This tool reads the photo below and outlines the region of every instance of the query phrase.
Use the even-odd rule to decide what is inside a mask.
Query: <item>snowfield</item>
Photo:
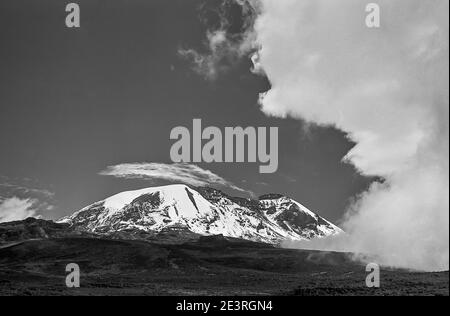
[[[307,240],[342,233],[341,229],[316,214],[297,202],[285,196],[272,194],[263,196],[258,200],[238,198],[229,196],[218,190],[204,187],[195,189],[185,185],[178,184],[159,187],[155,187],[119,193],[104,200],[92,204],[69,216],[58,221],[62,223],[68,223],[84,231],[101,234],[133,230],[159,232],[165,229],[178,229],[183,228],[200,235],[218,235],[274,244],[287,240]]]

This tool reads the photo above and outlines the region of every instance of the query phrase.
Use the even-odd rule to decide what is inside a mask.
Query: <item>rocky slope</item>
[[[184,230],[200,235],[220,235],[254,241],[276,244],[288,239],[295,240],[301,240],[324,237],[336,234],[342,233],[341,229],[309,210],[299,203],[285,196],[272,194],[263,196],[256,200],[231,197],[218,190],[210,188],[194,188],[184,185],[171,185],[160,187],[148,188],[135,191],[123,192],[88,206],[70,216],[61,219],[58,223],[66,223],[76,230],[105,235],[116,234],[120,232],[156,233],[169,230]]]

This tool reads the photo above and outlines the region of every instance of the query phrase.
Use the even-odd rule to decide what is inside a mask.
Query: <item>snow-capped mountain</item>
[[[159,232],[163,230],[183,228],[200,235],[219,235],[275,244],[279,243],[285,240],[300,240],[323,237],[341,233],[341,229],[309,210],[299,203],[285,196],[273,194],[262,196],[257,200],[231,197],[216,189],[202,187],[194,189],[185,185],[170,185],[160,187],[148,188],[135,191],[123,192],[88,206],[70,216],[61,219],[59,223],[67,223],[80,230],[100,234],[108,234],[124,231],[134,230],[148,232]]]

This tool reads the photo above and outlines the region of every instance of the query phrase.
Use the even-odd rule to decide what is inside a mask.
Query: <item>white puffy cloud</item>
[[[240,188],[216,174],[208,170],[203,169],[193,164],[179,163],[168,164],[160,163],[126,163],[107,167],[105,170],[100,172],[100,175],[114,176],[115,177],[129,179],[141,179],[150,181],[163,180],[176,183],[182,183],[197,186],[219,185],[222,186],[245,192],[246,191]]]
[[[346,132],[357,145],[344,157],[364,174],[383,176],[386,181],[382,184],[375,184],[353,204],[343,224],[349,235],[336,243],[327,241],[326,247],[374,254],[385,264],[428,270],[449,269],[449,143],[448,12],[449,2],[445,0],[424,1],[418,0],[377,1],[381,8],[381,29],[372,29],[365,26],[365,3],[358,0],[337,1],[333,0],[261,0],[262,10],[255,24],[256,39],[260,49],[257,56],[258,68],[263,69],[271,83],[271,89],[260,97],[261,109],[268,115],[283,117],[297,117],[321,125],[332,125]]]
[[[25,218],[32,217],[36,217],[36,211],[34,208],[35,201],[31,199],[21,199],[17,197],[10,197],[12,198],[0,199],[0,222],[6,222],[27,219]]]
[[[0,221],[17,220],[21,220],[28,217],[39,217],[47,211],[54,209],[54,201],[55,193],[41,187],[37,181],[29,178],[12,178],[0,175],[0,203],[2,203],[2,209],[0,213]]]

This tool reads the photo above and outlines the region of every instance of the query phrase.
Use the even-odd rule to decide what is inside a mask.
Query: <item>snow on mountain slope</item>
[[[309,210],[299,203],[287,197],[279,195],[266,195],[257,200],[238,198],[229,196],[218,190],[207,188],[198,188],[194,189],[185,185],[168,185],[168,186],[149,188],[135,191],[123,192],[88,206],[70,216],[63,218],[59,222],[68,223],[81,230],[102,234],[108,234],[121,231],[139,230],[149,232],[159,232],[165,229],[184,228],[194,233],[202,235],[220,235],[276,244],[288,239],[295,240],[301,240],[327,236],[343,232],[339,228]]]

